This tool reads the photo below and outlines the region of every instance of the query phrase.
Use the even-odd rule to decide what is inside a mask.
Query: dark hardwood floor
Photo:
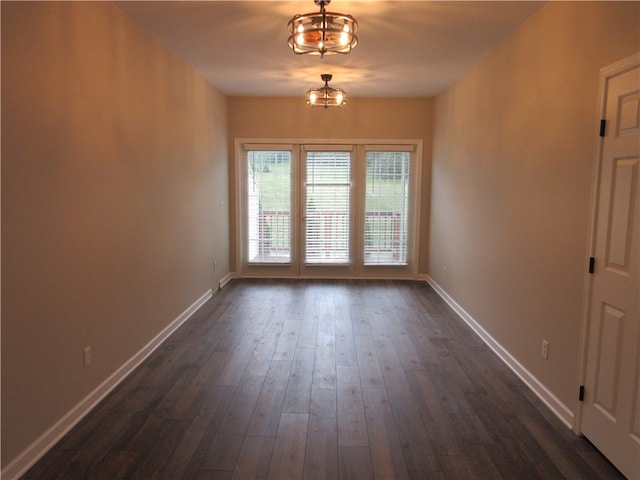
[[[424,282],[370,281],[278,281],[236,280],[227,286],[188,321],[27,473],[27,479],[181,479],[251,478],[388,479],[611,479],[624,478],[583,438],[576,436],[562,424]]]

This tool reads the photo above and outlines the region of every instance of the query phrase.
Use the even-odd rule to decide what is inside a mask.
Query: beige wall
[[[41,3],[2,1],[2,466],[6,465],[201,296],[228,271],[228,195],[226,99],[199,76],[140,29],[112,3],[95,2]],[[82,349],[91,344],[94,364],[83,369]],[[225,210],[217,208],[224,200]]]
[[[436,99],[429,264],[429,275],[540,381],[570,409],[576,406],[580,324],[586,268],[590,193],[597,139],[598,69],[633,54],[640,49],[640,3],[550,2],[528,21],[519,30]],[[540,354],[542,338],[550,341],[550,359],[545,361]]]
[[[342,109],[311,108],[305,103],[303,91],[299,97],[279,98],[230,97],[228,103],[228,121],[230,164],[230,175],[233,175],[234,138],[267,139],[337,139],[360,140],[395,139],[423,139],[422,178],[422,207],[419,273],[426,273],[427,266],[430,184],[432,139],[433,99],[425,98],[349,98],[348,104]],[[235,267],[235,228],[232,211],[231,229],[232,241],[231,245],[232,271]],[[232,184],[231,193],[233,199],[235,192]]]

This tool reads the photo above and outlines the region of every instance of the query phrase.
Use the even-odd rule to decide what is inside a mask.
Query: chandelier
[[[317,88],[312,88],[307,91],[307,104],[311,106],[321,106],[325,108],[332,107],[343,107],[346,103],[346,92],[339,88],[333,88],[328,86],[328,82],[332,79],[332,74],[322,74],[321,78],[325,83],[323,87]]]
[[[325,11],[325,6],[329,4],[331,0],[314,0],[315,4],[321,7],[319,12],[296,15],[288,22],[289,37],[287,42],[295,54],[314,54],[322,57],[326,54],[348,54],[358,44],[358,39],[355,34],[358,25],[356,20],[350,15]]]

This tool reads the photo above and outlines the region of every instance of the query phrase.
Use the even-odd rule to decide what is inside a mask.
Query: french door
[[[349,146],[302,146],[303,158],[301,164],[303,168],[302,177],[302,202],[303,212],[301,224],[301,259],[300,266],[301,274],[314,276],[337,275],[348,275],[353,273],[353,253],[354,223],[351,216],[354,210],[352,185],[354,184],[352,163],[353,149]]]
[[[237,195],[238,227],[237,232],[240,243],[237,261],[243,276],[366,277],[394,278],[415,276],[417,272],[417,242],[419,207],[417,199],[419,194],[419,142],[388,144],[354,143],[337,145],[325,143],[283,144],[237,142],[236,169],[239,188]]]

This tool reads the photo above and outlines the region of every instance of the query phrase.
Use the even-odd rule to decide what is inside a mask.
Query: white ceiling
[[[400,97],[431,96],[440,92],[497,45],[540,8],[545,2],[512,1],[496,2],[472,1],[350,1],[334,0],[326,10],[350,14],[358,20],[358,45],[351,54],[326,56],[296,55],[287,46],[287,23],[294,14],[320,11],[313,1],[158,1],[118,2],[119,7],[167,47],[200,72],[224,94],[232,96],[301,96],[312,86],[321,86],[320,74],[333,73],[331,86],[344,88],[351,97]]]

